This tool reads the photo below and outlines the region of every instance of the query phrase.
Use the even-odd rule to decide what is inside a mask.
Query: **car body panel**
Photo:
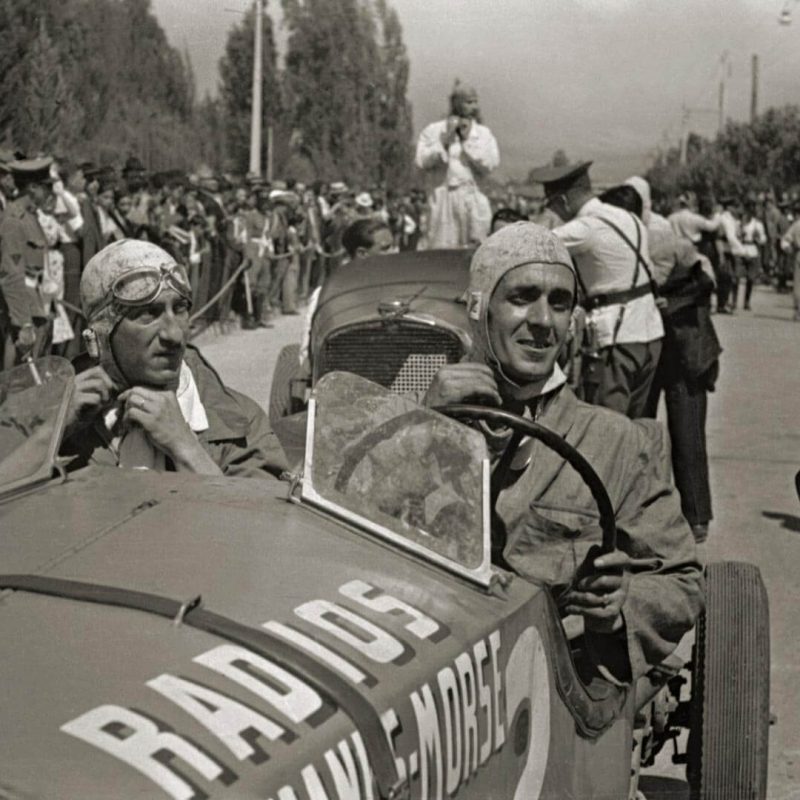
[[[204,607],[253,627],[279,622],[324,647],[322,660],[335,653],[363,677],[357,684],[391,730],[400,773],[412,771],[411,797],[437,796],[437,785],[466,797],[619,797],[626,792],[630,749],[630,699],[617,723],[595,740],[579,736],[555,676],[564,666],[564,643],[551,599],[541,587],[513,578],[503,590],[489,593],[288,499],[288,484],[94,468],[0,507],[0,555],[5,573],[36,573],[155,593],[180,600],[202,595]],[[370,791],[361,771],[355,723],[325,702],[308,717],[294,721],[254,690],[211,667],[208,654],[231,645],[221,638],[147,613],[19,592],[0,594],[0,637],[15,645],[4,649],[0,713],[5,733],[0,738],[0,785],[9,797],[199,797],[369,797]],[[194,755],[187,761],[148,759],[151,771],[161,765],[157,780],[74,733],[92,729],[86,718],[108,704],[129,711],[163,732],[172,731]],[[164,683],[179,678],[216,693],[287,731],[283,740],[229,731],[227,743],[164,694]],[[128,736],[131,731],[119,726],[101,736]],[[241,757],[244,740],[253,752]],[[230,748],[237,739],[240,756]]]

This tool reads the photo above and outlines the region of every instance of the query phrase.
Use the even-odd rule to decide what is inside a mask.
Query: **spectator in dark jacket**
[[[712,512],[705,430],[708,392],[713,391],[719,368],[718,357],[722,351],[710,317],[710,299],[714,289],[711,266],[687,239],[680,239],[676,249],[676,264],[660,293],[667,303],[662,309],[665,328],[664,345],[649,399],[649,412],[655,415],[661,393],[665,395],[668,425],[672,443],[672,460],[675,482],[681,496],[682,511],[689,522],[698,543],[706,539]]]

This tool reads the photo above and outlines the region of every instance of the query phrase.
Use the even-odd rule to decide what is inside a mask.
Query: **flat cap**
[[[559,166],[547,166],[538,168],[531,171],[530,178],[533,182],[544,184],[545,194],[550,195],[565,191],[585,180],[588,184],[588,171],[593,162],[586,161],[575,164],[570,164]]]

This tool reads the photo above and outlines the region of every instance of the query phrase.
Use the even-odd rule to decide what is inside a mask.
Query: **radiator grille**
[[[462,356],[462,344],[456,335],[444,329],[417,323],[391,321],[348,328],[330,335],[321,350],[317,372],[318,378],[329,372],[338,370],[351,372],[388,388],[394,393],[411,396],[420,401],[437,371],[445,364],[459,361]]]

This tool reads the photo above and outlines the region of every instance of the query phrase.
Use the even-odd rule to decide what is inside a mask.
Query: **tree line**
[[[230,31],[219,67],[218,94],[198,100],[190,57],[169,44],[148,0],[0,0],[0,28],[5,42],[0,50],[0,143],[34,154],[44,152],[118,164],[134,153],[152,170],[191,169],[203,163],[215,170],[244,174],[248,168],[255,14],[252,7]],[[272,128],[274,177],[344,179],[363,184],[403,185],[410,178],[412,122],[407,93],[409,63],[397,14],[385,0],[281,0],[288,36],[284,64],[279,66],[273,22],[267,7],[263,15],[263,165],[266,161],[267,129]]]
[[[744,197],[770,191],[778,198],[785,193],[794,196],[800,187],[800,106],[789,105],[784,107],[769,109],[751,122],[729,122],[716,138],[711,140],[692,134],[688,138],[685,163],[681,163],[679,148],[672,148],[658,157],[646,176],[650,182],[655,196],[671,199],[685,191],[695,191],[698,196],[720,198],[727,196]]]

